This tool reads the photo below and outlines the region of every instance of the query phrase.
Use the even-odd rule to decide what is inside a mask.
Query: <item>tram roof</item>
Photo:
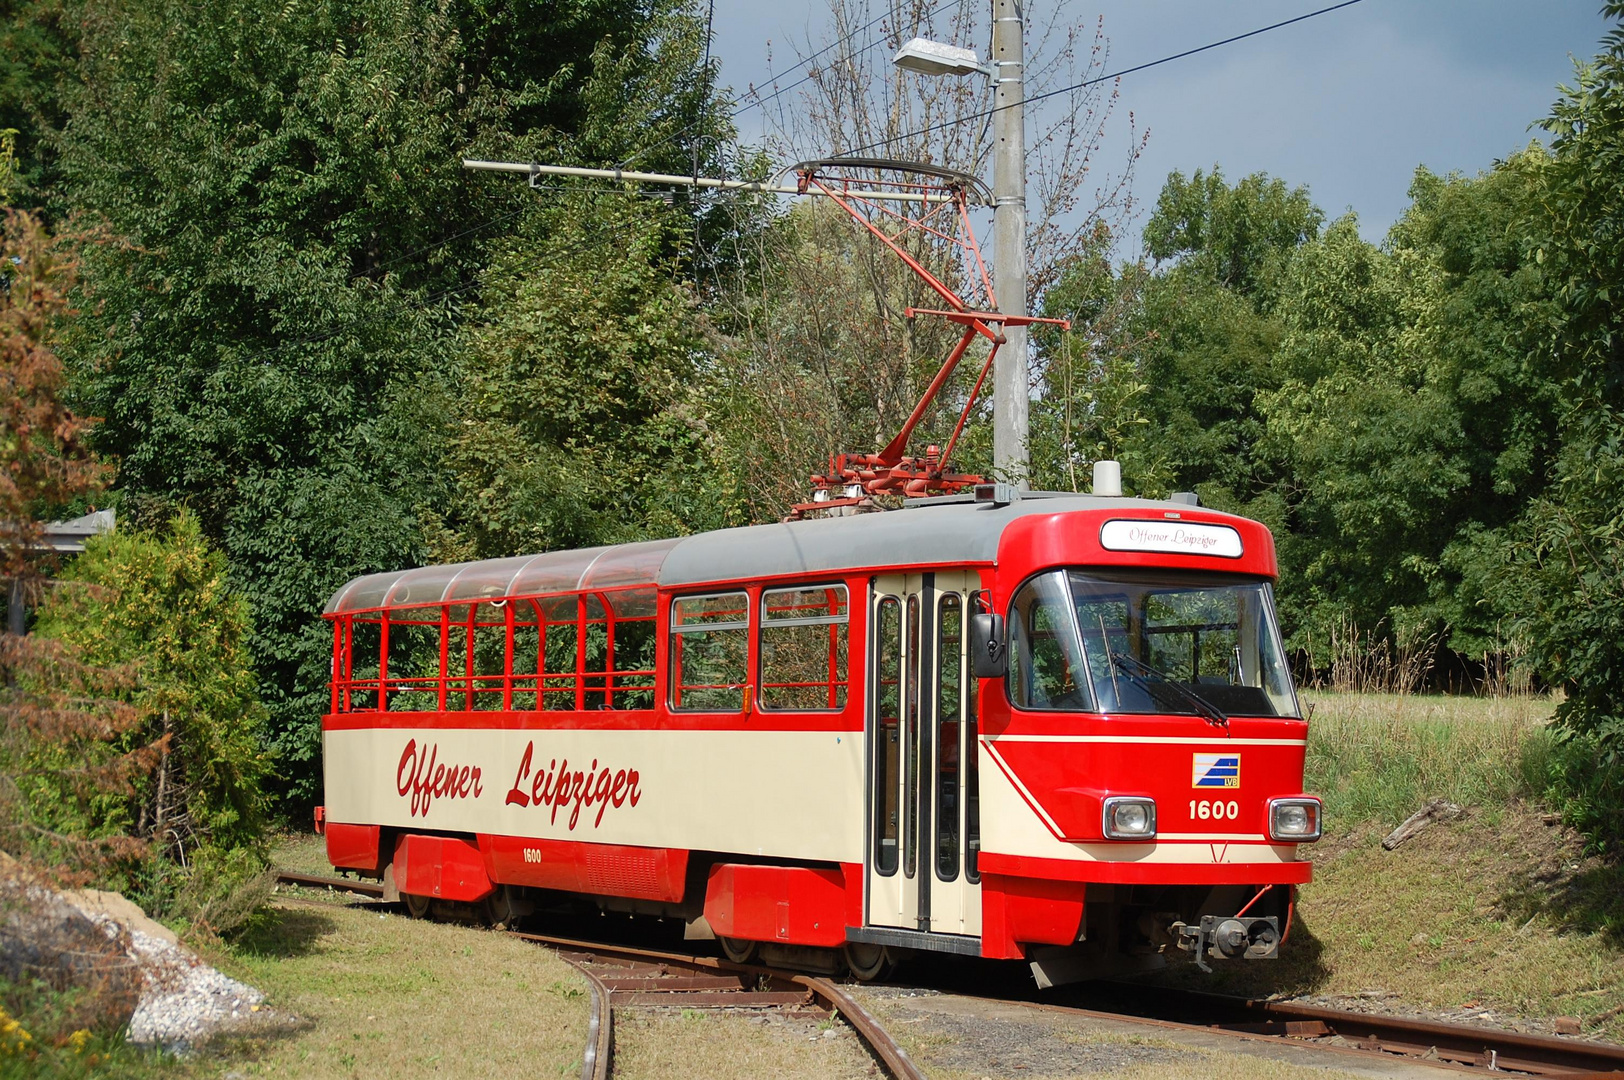
[[[1082,510],[1190,509],[1187,503],[1070,494],[1028,493],[1008,504],[976,503],[965,499],[921,500],[892,511],[724,529],[680,538],[427,567],[368,575],[347,583],[328,601],[323,614],[515,595],[537,595],[641,585],[677,586],[906,564],[990,563],[995,561],[1000,537],[1010,522],[1024,516]]]

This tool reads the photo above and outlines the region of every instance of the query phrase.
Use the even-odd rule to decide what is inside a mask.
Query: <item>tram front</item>
[[[1275,565],[1272,537],[1256,522],[1177,504],[1095,500],[1088,510],[1021,516],[1002,539],[991,614],[973,620],[971,648],[982,681],[982,855],[985,955],[1025,956],[1043,984],[1150,966],[1182,951],[1204,968],[1213,960],[1274,958],[1288,932],[1294,887],[1311,875],[1297,848],[1321,835],[1321,802],[1302,792],[1306,726],[1285,659],[1272,593]]]

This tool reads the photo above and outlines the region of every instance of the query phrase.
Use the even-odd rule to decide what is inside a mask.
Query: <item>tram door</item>
[[[979,937],[981,926],[979,876],[976,865],[979,843],[975,682],[968,666],[967,627],[976,575],[959,572],[877,576],[871,589],[868,673],[868,925]]]

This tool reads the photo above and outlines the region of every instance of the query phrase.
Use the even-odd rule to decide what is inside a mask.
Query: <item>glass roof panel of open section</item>
[[[573,591],[579,588],[582,577],[595,560],[610,549],[603,547],[553,552],[532,557],[516,575],[510,587],[513,595],[541,595]]]
[[[682,537],[615,546],[607,549],[584,571],[581,587],[607,589],[631,585],[649,584],[657,581],[660,569],[668,553],[681,542]]]
[[[502,596],[542,595],[569,592],[585,587],[607,589],[656,584],[664,557],[680,540],[650,542],[420,568],[366,576],[348,583],[330,599],[323,612],[327,614]]]
[[[510,587],[516,577],[534,557],[515,557],[462,564],[461,568],[450,580],[446,586],[443,599],[454,600],[481,599],[508,595]]]

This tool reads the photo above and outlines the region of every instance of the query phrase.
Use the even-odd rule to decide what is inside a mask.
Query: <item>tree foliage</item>
[[[121,828],[121,804],[159,755],[160,748],[130,738],[139,717],[118,695],[130,684],[128,671],[96,665],[62,643],[7,633],[0,635],[0,849],[76,876],[139,859],[145,847]],[[49,564],[40,549],[42,515],[101,488],[106,472],[91,461],[83,440],[88,424],[62,402],[64,371],[53,350],[75,264],[28,213],[8,212],[0,236],[0,435],[0,571],[8,581],[8,605],[37,603]]]
[[[1624,3],[1613,0],[1603,10],[1617,24],[1592,62],[1578,65],[1574,86],[1566,88],[1544,125],[1554,136],[1550,154],[1526,162],[1538,209],[1525,246],[1554,282],[1555,306],[1535,327],[1549,342],[1562,395],[1560,440],[1550,491],[1532,503],[1518,555],[1526,582],[1524,622],[1540,668],[1567,691],[1557,717],[1569,738],[1564,779],[1574,813],[1598,844],[1617,855],[1624,847],[1624,525],[1624,250]]]
[[[123,530],[90,538],[84,553],[67,567],[39,615],[36,633],[71,645],[86,662],[103,668],[131,670],[134,683],[125,696],[139,715],[142,738],[155,742],[168,736],[158,769],[139,791],[135,833],[152,838],[182,866],[188,850],[207,844],[231,848],[258,843],[264,808],[260,784],[267,767],[261,740],[264,715],[244,644],[248,628],[248,605],[228,584],[225,557],[207,545],[194,514],[183,511],[163,533]]]
[[[463,421],[451,443],[459,509],[452,522],[473,556],[487,557],[672,535],[706,524],[721,525],[726,492],[715,484],[700,378],[715,344],[692,294],[671,272],[672,215],[650,202],[615,194],[568,199],[530,215],[494,252],[483,285],[481,317],[469,324],[466,371],[456,408]]]
[[[121,505],[136,523],[161,524],[180,506],[192,507],[206,535],[218,541],[254,614],[249,647],[272,718],[268,733],[292,793],[314,796],[327,643],[317,614],[329,593],[358,574],[425,561],[458,542],[445,533],[457,503],[451,449],[465,425],[463,313],[480,288],[490,239],[515,223],[537,196],[512,179],[468,174],[460,158],[509,154],[599,162],[649,141],[666,144],[647,164],[681,168],[710,96],[711,72],[699,62],[693,15],[675,0],[602,0],[562,6],[524,0],[494,5],[391,0],[180,4],[171,0],[129,0],[73,8],[78,61],[60,93],[61,124],[44,135],[57,157],[56,197],[113,239],[87,247],[79,324],[70,345],[78,406],[103,418],[94,445],[119,463]]]

